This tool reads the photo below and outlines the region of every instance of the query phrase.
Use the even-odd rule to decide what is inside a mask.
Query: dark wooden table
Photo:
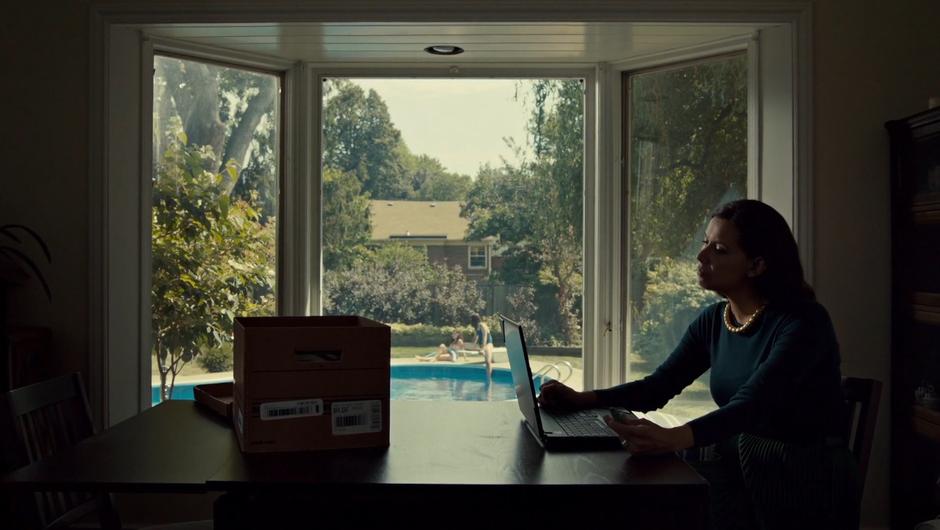
[[[242,455],[229,424],[192,402],[171,400],[122,423],[60,455],[0,477],[0,487],[33,490],[85,490],[119,492],[227,492],[216,504],[216,528],[288,527],[357,527],[385,524],[391,519],[402,519],[409,527],[509,527],[547,523],[586,526],[609,523],[628,528],[703,528],[707,509],[707,482],[677,457],[632,457],[624,451],[569,453],[545,452],[523,427],[516,402],[442,402],[392,401],[390,448],[301,453]]]

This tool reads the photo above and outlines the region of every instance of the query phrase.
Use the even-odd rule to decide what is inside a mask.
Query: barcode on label
[[[274,402],[264,403],[260,404],[260,416],[262,420],[273,420],[323,415],[323,401],[320,399],[309,399],[307,400]]]
[[[266,414],[270,417],[290,415],[305,415],[310,414],[314,411],[312,407],[289,407],[291,408],[269,409]]]
[[[367,400],[363,401],[341,402],[333,403],[331,409],[333,419],[332,424],[334,435],[358,434],[378,432],[382,431],[382,409],[380,400]]]
[[[357,425],[362,425],[366,423],[366,417],[361,415],[356,415],[354,416],[346,416],[338,417],[336,422],[338,426],[345,427]]]

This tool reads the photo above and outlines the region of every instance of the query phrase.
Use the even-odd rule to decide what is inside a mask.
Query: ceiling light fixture
[[[430,54],[437,55],[457,55],[464,52],[463,48],[453,45],[435,45],[424,48],[426,49],[423,50]]]

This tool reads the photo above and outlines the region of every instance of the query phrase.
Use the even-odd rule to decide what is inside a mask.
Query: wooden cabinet
[[[14,288],[20,286],[30,278],[21,268],[12,266],[11,262],[0,259],[0,393],[6,391],[40,381],[47,376],[50,370],[49,359],[51,348],[51,333],[48,328],[31,326],[15,326],[10,324],[7,317],[11,314],[7,295]]]
[[[886,123],[891,143],[892,246],[892,367],[891,385],[892,419],[891,484],[893,528],[911,528],[918,522],[936,517],[940,512],[940,399],[940,317],[940,108]]]
[[[8,379],[5,383],[10,389],[17,388],[41,381],[50,376],[49,360],[51,351],[51,330],[45,327],[25,326],[9,327],[7,351],[7,369]]]

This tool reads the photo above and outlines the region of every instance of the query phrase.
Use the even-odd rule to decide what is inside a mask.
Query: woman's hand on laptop
[[[590,408],[596,405],[597,401],[595,392],[579,392],[557,381],[552,380],[543,384],[540,388],[540,394],[538,398],[539,404],[548,410],[558,410]]]
[[[633,419],[620,422],[609,416],[605,416],[605,423],[619,435],[625,448],[633,454],[663,454],[686,449],[694,445],[694,438],[691,428],[687,425],[670,428],[661,427],[646,419]]]

